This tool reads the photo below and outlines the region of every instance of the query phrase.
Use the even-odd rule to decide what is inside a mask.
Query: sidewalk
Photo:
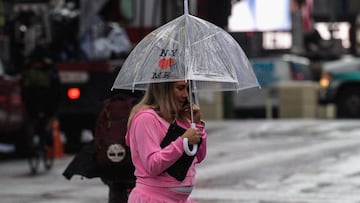
[[[72,159],[74,155],[66,155],[65,157],[55,160],[54,168],[48,172],[44,172],[43,167],[37,176],[31,176],[26,160],[18,160],[8,161],[4,163],[1,163],[0,172],[2,178],[0,182],[0,190],[1,202],[8,203],[63,203],[100,203],[107,202],[107,187],[98,178],[94,179],[83,179],[79,176],[75,176],[69,181],[62,176],[63,171],[67,165]]]

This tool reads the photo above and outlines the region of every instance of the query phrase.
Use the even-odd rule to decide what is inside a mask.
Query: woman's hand
[[[200,123],[201,121],[201,114],[199,106],[195,104],[192,104],[192,108],[194,120],[195,123]],[[191,115],[190,106],[189,104],[185,106],[184,106],[183,110],[179,113],[182,115],[180,115],[182,119],[186,120],[190,120],[191,122]]]
[[[188,138],[188,144],[190,145],[199,144],[201,140],[201,134],[199,129],[195,128],[188,128],[185,132],[181,137],[182,139],[187,138]]]

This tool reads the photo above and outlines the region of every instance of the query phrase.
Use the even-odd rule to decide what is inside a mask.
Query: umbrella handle
[[[188,138],[184,138],[183,141],[183,145],[185,153],[189,156],[193,156],[197,153],[198,147],[198,145],[196,144],[193,145],[193,149],[191,151],[188,144]],[[195,128],[196,124],[194,123],[192,123],[191,126],[193,128]]]
[[[197,153],[198,145],[196,144],[193,145],[193,149],[191,151],[188,145],[188,138],[184,138],[183,141],[183,145],[185,153],[189,156],[193,156]]]

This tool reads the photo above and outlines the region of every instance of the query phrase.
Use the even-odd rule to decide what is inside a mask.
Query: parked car
[[[286,81],[309,81],[313,80],[313,74],[310,67],[310,61],[308,58],[294,55],[289,55],[259,58],[251,58],[250,61],[254,71],[261,86],[261,88],[254,88],[241,91],[237,93],[232,93],[232,103],[234,115],[232,116],[239,118],[262,118],[267,116],[276,117],[278,116],[278,107],[277,84]],[[266,115],[268,109],[272,111],[271,115]]]
[[[27,133],[28,126],[26,121],[25,112],[21,97],[20,82],[21,76],[17,75],[14,76],[8,75],[5,73],[3,66],[0,62],[0,123],[0,142],[1,146],[0,152],[6,153],[17,152],[18,154],[22,154],[25,152]]]
[[[335,104],[336,108],[336,114],[337,118],[360,118],[360,58],[346,57],[341,59],[324,63],[322,66],[322,74],[320,80],[320,84],[319,99],[321,104]]]

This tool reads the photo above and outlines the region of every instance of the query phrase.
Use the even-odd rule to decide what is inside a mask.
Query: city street
[[[196,184],[191,197],[199,203],[360,203],[360,120],[310,120],[306,119],[286,120],[254,120],[210,121],[206,122],[208,134],[208,151],[206,160],[198,166],[198,173],[196,179]],[[1,202],[10,203],[100,203],[107,202],[107,187],[98,179],[88,179],[77,176],[70,181],[66,180],[61,174],[74,155],[68,155],[56,161],[53,171],[41,173],[36,176],[30,176],[26,160],[6,160],[0,162],[0,190]]]
[[[342,0],[197,0],[175,0],[171,1],[143,0],[0,0],[0,203],[108,203],[109,189],[98,177],[90,179],[76,175],[69,181],[62,174],[84,144],[89,144],[93,138],[93,131],[103,127],[110,131],[117,131],[117,123],[125,121],[123,110],[140,103],[154,110],[166,120],[190,109],[192,121],[198,121],[198,109],[191,104],[201,105],[201,118],[206,123],[207,138],[207,156],[196,168],[195,184],[189,198],[197,203],[360,203],[360,1]],[[118,146],[106,147],[109,160],[114,156],[117,161],[125,152]],[[37,161],[29,162],[28,157],[52,157],[53,153],[55,158],[41,165],[39,172],[35,174]],[[137,146],[146,146],[147,142],[141,139],[135,139],[144,142]],[[116,101],[126,101],[126,108]],[[163,87],[152,84],[168,83]],[[188,141],[194,142],[193,132]],[[80,166],[92,167],[82,162]]]

